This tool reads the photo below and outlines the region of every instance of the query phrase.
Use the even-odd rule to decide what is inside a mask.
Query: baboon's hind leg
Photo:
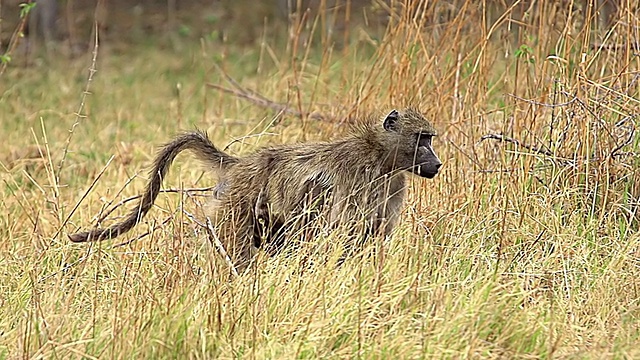
[[[288,217],[288,222],[276,221],[271,229],[271,235],[270,242],[267,246],[266,250],[272,255],[284,252],[288,254],[297,254],[301,249],[302,243],[315,243],[321,229],[327,225],[322,217],[330,203],[330,198],[332,194],[332,189],[328,186],[326,182],[314,178],[306,181],[301,188],[300,192],[297,199],[297,205]]]
[[[218,236],[226,254],[230,258],[231,262],[238,274],[242,274],[250,264],[254,254],[253,245],[255,234],[253,221],[250,216],[235,217],[233,213],[228,212],[223,214],[216,214],[216,227]]]

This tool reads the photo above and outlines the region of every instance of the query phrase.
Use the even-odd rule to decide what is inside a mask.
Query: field
[[[259,20],[252,41],[233,41],[234,33],[220,34],[215,13],[194,12],[201,25],[178,24],[174,30],[102,40],[79,56],[35,56],[29,63],[16,54],[0,78],[0,126],[6,142],[0,145],[0,358],[391,358],[640,358],[640,176],[638,12],[623,5],[609,28],[584,13],[578,4],[547,1],[483,8],[483,2],[456,1],[457,11],[427,2],[410,9],[396,3],[391,16],[364,21],[338,13],[334,30],[329,17],[312,12],[291,20],[291,26]],[[206,187],[215,185],[215,178],[189,156],[181,155],[164,184],[167,189],[143,223],[119,239],[95,244],[72,244],[68,234],[121,219],[147,181],[147,170],[159,146],[179,132],[196,128],[206,130],[214,142],[234,154],[247,154],[258,146],[340,138],[354,121],[370,114],[381,118],[387,111],[412,105],[422,110],[440,132],[433,145],[445,165],[433,181],[412,177],[401,223],[389,242],[374,242],[362,255],[336,267],[337,254],[324,254],[310,265],[302,256],[259,256],[250,272],[234,278],[200,226]]]

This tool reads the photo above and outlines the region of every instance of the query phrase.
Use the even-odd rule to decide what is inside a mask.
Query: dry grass
[[[60,60],[31,68],[9,67],[1,79],[0,111],[5,140],[0,157],[2,166],[0,268],[0,358],[357,358],[551,358],[639,358],[640,239],[637,214],[640,195],[638,115],[638,13],[624,6],[611,33],[585,31],[581,14],[553,1],[537,1],[531,8],[493,6],[486,11],[475,1],[457,1],[458,13],[427,2],[419,12],[398,6],[384,35],[353,26],[346,42],[335,48],[321,26],[294,27],[287,45],[264,40],[245,48],[207,38],[178,46],[141,46],[122,49],[100,46],[94,76],[81,115],[64,152],[86,82],[91,55],[75,60]],[[346,129],[343,123],[282,116],[205,87],[205,83],[224,83],[214,62],[246,86],[303,112],[320,111],[342,120],[413,104],[427,113],[441,133],[435,145],[446,165],[434,181],[413,179],[403,222],[381,256],[364,257],[335,268],[335,255],[327,262],[304,266],[302,257],[260,258],[252,273],[229,282],[224,263],[208,245],[204,233],[181,210],[198,213],[202,199],[192,194],[162,195],[147,222],[122,238],[123,242],[155,229],[150,235],[126,246],[70,244],[65,235],[94,224],[97,216],[110,205],[139,192],[145,181],[144,170],[159,145],[181,129],[206,128],[219,145],[248,134],[262,134],[231,145],[231,153],[249,152],[256,144],[283,143],[332,137]],[[166,183],[170,187],[208,186],[213,180],[185,156]]]

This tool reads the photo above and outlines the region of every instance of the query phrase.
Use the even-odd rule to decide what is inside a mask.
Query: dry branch
[[[149,235],[155,231],[156,230],[162,227],[168,223],[173,219],[173,216],[169,216],[159,225],[154,226],[153,228],[145,233],[126,241],[112,246],[112,248],[116,248],[128,245]]]
[[[219,255],[223,258],[225,262],[229,267],[231,272],[235,277],[239,276],[239,275],[231,259],[219,238],[216,233],[213,225],[210,218],[207,215],[206,220],[206,224],[204,224],[198,220],[195,216],[183,209],[183,213],[196,224],[201,227],[204,228],[208,235],[209,239],[216,249]]]
[[[306,118],[318,120],[334,120],[334,117],[329,115],[317,112],[304,112],[293,109],[292,107],[285,103],[281,103],[268,98],[255,91],[242,86],[241,84],[219,67],[217,67],[225,79],[233,88],[225,87],[221,85],[210,83],[205,84],[207,87],[227,93],[239,98],[246,100],[261,107],[272,109],[279,112],[284,113],[300,118]]]
[[[203,192],[210,191],[214,189],[214,187],[206,187],[204,188],[197,188],[177,189],[173,188],[167,189],[162,189],[158,192],[163,193],[181,193],[186,194],[198,192]],[[144,195],[137,195],[124,199],[116,204],[110,209],[103,214],[97,221],[99,223],[103,221],[112,213],[118,208],[123,205],[134,200],[141,198]]]
[[[526,149],[534,153],[536,153],[551,157],[555,155],[549,151],[536,146],[523,143],[516,139],[499,134],[487,134],[481,137],[480,142],[489,139],[496,140],[513,144],[517,146],[517,147],[521,147]]]

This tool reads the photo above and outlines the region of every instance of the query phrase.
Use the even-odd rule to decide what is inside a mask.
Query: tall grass
[[[638,119],[638,12],[624,3],[610,29],[594,29],[592,17],[584,17],[578,4],[543,1],[505,6],[493,2],[440,2],[390,3],[385,28],[377,31],[336,10],[331,17],[311,12],[292,18],[288,36],[272,42],[266,35],[251,46],[240,46],[206,37],[175,50],[170,46],[118,48],[108,43],[100,46],[96,63],[88,57],[28,69],[9,66],[2,78],[2,167],[0,289],[0,358],[232,358],[462,358],[634,358],[639,356],[639,262],[638,207],[640,195]],[[420,107],[441,132],[434,144],[445,165],[434,181],[412,179],[402,223],[384,249],[335,267],[336,256],[327,253],[328,263],[307,263],[304,257],[259,257],[251,272],[231,281],[225,264],[187,213],[199,213],[203,200],[195,193],[162,195],[145,224],[122,238],[123,242],[151,233],[123,247],[111,242],[83,245],[70,244],[65,235],[92,225],[108,207],[140,192],[146,179],[144,172],[157,146],[182,129],[206,128],[217,144],[233,143],[228,150],[239,155],[263,144],[334,138],[355,118],[409,105]],[[288,116],[206,88],[205,83],[224,83],[215,63],[245,86],[303,113],[323,113],[332,121]],[[186,156],[164,184],[177,188],[211,185],[215,181]],[[85,88],[90,64],[97,69],[65,156],[66,141]],[[327,30],[332,22],[349,27],[348,36]],[[125,206],[107,221],[117,221]],[[318,241],[332,242],[332,234]]]

